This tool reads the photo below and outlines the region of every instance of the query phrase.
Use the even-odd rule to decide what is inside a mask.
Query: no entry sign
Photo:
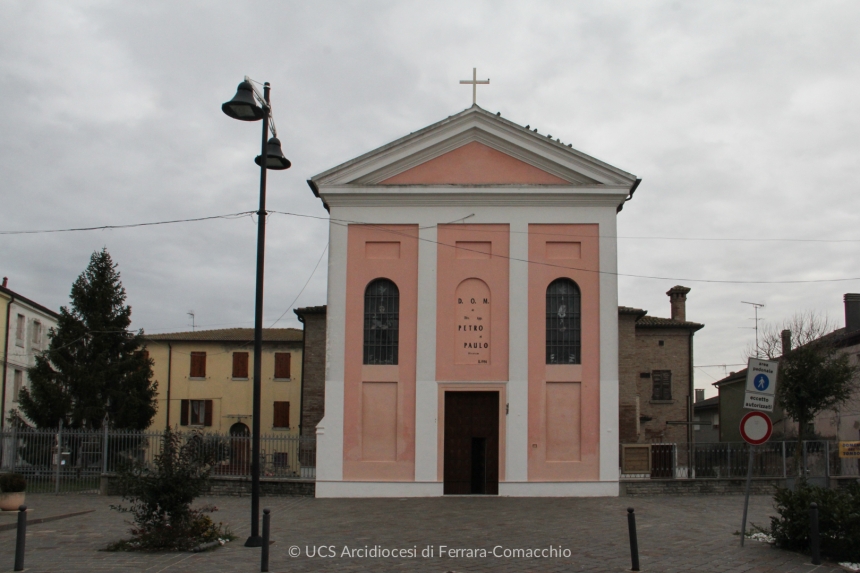
[[[773,427],[770,418],[762,412],[755,411],[747,414],[742,418],[740,425],[740,432],[743,439],[751,445],[759,445],[764,443],[771,437]]]

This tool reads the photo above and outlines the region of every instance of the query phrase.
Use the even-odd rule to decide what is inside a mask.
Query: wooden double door
[[[500,397],[499,392],[469,391],[447,391],[445,395],[444,448],[444,495],[481,494],[498,495],[499,457],[499,419]]]

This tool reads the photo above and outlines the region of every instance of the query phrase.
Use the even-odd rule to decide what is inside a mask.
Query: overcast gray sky
[[[259,147],[259,125],[233,121],[219,111],[244,75],[271,83],[274,114],[291,170],[269,173],[268,208],[323,217],[327,215],[304,181],[315,174],[470,106],[471,87],[458,85],[474,68],[492,84],[479,87],[478,104],[522,125],[529,124],[644,180],[619,217],[619,272],[666,279],[620,278],[620,303],[668,317],[667,289],[676,284],[689,285],[688,319],[707,324],[696,336],[696,365],[737,364],[754,336],[752,309],[741,300],[767,304],[759,315],[775,323],[800,310],[818,310],[843,327],[842,293],[860,291],[860,280],[795,284],[737,284],[699,281],[821,280],[860,277],[857,182],[860,76],[860,2],[687,2],[440,1],[428,2],[299,2],[3,0],[0,9],[0,231],[112,225],[217,215],[256,209],[259,171],[253,161]],[[189,329],[192,309],[199,327],[253,326],[255,222],[245,218],[107,231],[0,236],[0,273],[14,290],[54,309],[68,303],[69,288],[94,251],[105,246],[119,265],[136,326],[152,333]],[[267,228],[266,326],[288,311],[277,326],[298,326],[290,307],[326,246],[326,221],[271,214]],[[295,306],[325,304],[326,272],[323,262]],[[725,374],[721,366],[696,369],[696,386],[705,387]]]

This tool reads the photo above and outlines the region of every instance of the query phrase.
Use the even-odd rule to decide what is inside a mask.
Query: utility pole
[[[744,304],[748,304],[753,306],[755,314],[755,324],[756,346],[756,358],[760,358],[759,340],[758,333],[758,323],[760,319],[758,317],[757,312],[759,308],[763,308],[765,305],[762,303],[760,303],[741,301]]]

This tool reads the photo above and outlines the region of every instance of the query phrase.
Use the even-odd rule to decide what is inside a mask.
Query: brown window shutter
[[[289,428],[289,402],[274,402],[274,416],[273,427],[280,428]]]
[[[206,352],[191,352],[191,360],[190,377],[195,378],[205,378],[206,374]]]
[[[188,426],[189,410],[189,400],[185,400],[181,400],[180,413],[180,426]]]
[[[212,426],[213,416],[213,400],[205,400],[205,414],[204,426],[208,427]]]
[[[671,400],[671,371],[665,370],[663,371],[653,371],[651,376],[653,387],[652,400]]]
[[[246,352],[233,352],[233,369],[232,378],[248,378],[248,366],[249,362],[248,357],[250,355]]]
[[[275,353],[275,370],[274,377],[278,379],[285,379],[290,378],[290,365],[291,353]]]

